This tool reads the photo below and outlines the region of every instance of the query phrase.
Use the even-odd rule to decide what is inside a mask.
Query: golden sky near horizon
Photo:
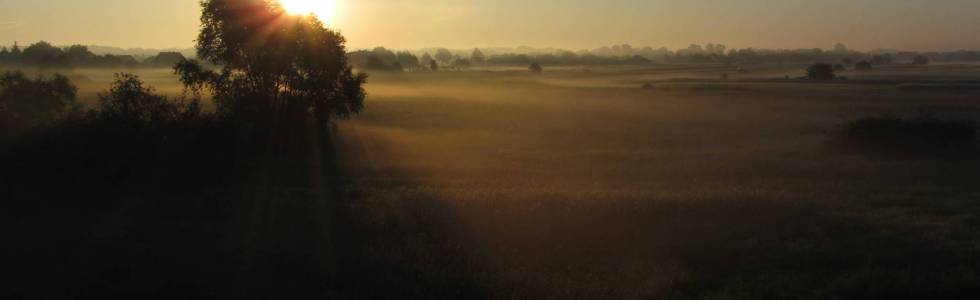
[[[559,0],[520,1],[514,0],[331,0],[335,2],[333,16],[327,23],[347,36],[351,48],[382,46],[394,48],[451,47],[457,48],[530,46],[589,49],[605,45],[627,43],[637,46],[680,48],[693,43],[721,43],[733,47],[781,48],[830,48],[838,41],[856,49],[887,48],[909,50],[939,50],[980,49],[980,1],[974,0],[658,0],[609,0],[605,1]],[[154,48],[191,47],[199,24],[199,0],[0,0],[0,44],[23,43],[44,40],[61,45],[78,43],[109,46]]]

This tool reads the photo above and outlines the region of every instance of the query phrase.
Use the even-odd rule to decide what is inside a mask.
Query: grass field
[[[347,262],[361,278],[340,279],[340,289],[349,298],[395,298],[383,289],[394,286],[408,299],[446,295],[500,299],[856,299],[980,297],[980,158],[880,157],[870,153],[841,153],[828,144],[834,131],[846,121],[882,114],[976,120],[980,115],[980,89],[942,88],[972,86],[980,79],[980,65],[949,65],[881,67],[870,73],[847,73],[848,80],[814,83],[791,79],[802,75],[804,66],[777,65],[748,67],[750,73],[738,74],[729,66],[659,66],[647,68],[562,68],[535,75],[516,70],[389,74],[372,74],[365,113],[338,124],[333,143],[341,176],[324,179],[341,191],[336,198],[354,226],[347,237],[357,240],[358,261]],[[95,92],[110,81],[111,73],[80,70],[82,100],[93,104]],[[140,74],[163,93],[180,94],[173,78],[164,70]],[[288,204],[276,216],[306,211],[306,204]],[[284,245],[304,248],[303,240],[283,240]],[[936,88],[902,89],[909,84],[929,84]],[[715,80],[728,71],[731,80]]]

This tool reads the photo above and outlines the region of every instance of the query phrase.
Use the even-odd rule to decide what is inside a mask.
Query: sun
[[[313,14],[323,22],[327,22],[333,19],[335,10],[336,9],[334,0],[279,0],[285,10],[290,14],[305,15]]]

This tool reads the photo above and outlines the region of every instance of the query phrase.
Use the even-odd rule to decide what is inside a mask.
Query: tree
[[[420,63],[424,65],[429,65],[432,60],[433,62],[433,60],[429,53],[424,53],[422,57],[420,59]]]
[[[439,69],[439,67],[438,63],[434,60],[430,60],[429,67],[430,70],[433,71],[438,71]]]
[[[854,63],[853,59],[849,58],[846,58],[842,59],[842,62],[847,65],[852,65]]]
[[[202,23],[196,46],[198,57],[220,67],[219,71],[208,70],[196,61],[183,61],[174,68],[182,83],[192,91],[201,92],[206,87],[211,92],[219,114],[247,122],[257,123],[268,122],[274,131],[277,123],[289,121],[302,122],[310,113],[323,127],[334,117],[345,118],[362,111],[365,94],[362,86],[366,81],[366,75],[354,73],[347,60],[344,36],[325,27],[321,21],[311,16],[296,16],[287,14],[279,2],[274,0],[203,0],[202,5]]]
[[[819,81],[828,80],[832,80],[836,78],[836,75],[832,65],[824,63],[817,63],[808,67],[806,71],[808,78],[812,80],[821,80]]]
[[[173,102],[165,96],[156,94],[154,89],[145,85],[135,74],[115,74],[116,79],[109,90],[98,94],[100,105],[98,116],[105,121],[109,121],[122,126],[158,126],[196,116],[200,113],[200,103],[196,100],[189,102]]]
[[[481,64],[485,63],[486,59],[485,55],[482,51],[478,49],[474,49],[474,50],[471,55],[470,59],[473,63],[477,64]]]
[[[441,49],[437,49],[437,51],[434,57],[437,60],[441,63],[444,64],[450,63],[453,59],[454,57],[453,55],[449,50],[444,48],[439,48]]]
[[[458,58],[460,59],[456,59],[453,63],[453,67],[461,69],[469,68],[471,65],[471,61],[468,59],[462,58]]]
[[[541,65],[537,63],[531,63],[529,67],[529,72],[536,74],[539,74],[543,72],[543,69]]]
[[[386,65],[391,65],[399,61],[398,60],[396,53],[383,47],[377,47],[372,50],[372,53]]]
[[[419,59],[414,55],[407,51],[397,52],[397,62],[405,68],[410,69],[419,69],[420,65]]]
[[[372,54],[369,54],[365,63],[364,68],[369,70],[376,71],[389,71],[393,69],[393,65],[388,65],[380,58],[376,55]]]
[[[10,56],[11,59],[17,60],[21,59],[22,51],[16,41],[11,49]]]
[[[42,67],[67,67],[68,65],[67,57],[62,49],[53,46],[49,43],[44,41],[40,41],[24,49],[21,54],[21,58],[25,63]]]
[[[918,65],[926,65],[930,63],[930,59],[928,57],[921,55],[917,55],[912,59],[913,64]]]
[[[873,67],[871,63],[867,61],[861,61],[856,64],[855,65],[855,70],[860,71],[870,71],[874,68]]]
[[[841,43],[836,43],[838,44],[835,44],[833,52],[840,54],[844,54],[849,52],[849,50],[847,46]]]
[[[69,61],[75,64],[87,64],[93,60],[97,56],[88,50],[90,49],[86,46],[80,45],[73,45],[65,49],[65,53]]]
[[[652,62],[650,60],[642,56],[636,55],[633,56],[623,61],[627,64],[636,65],[644,65],[649,64]]]
[[[834,67],[834,71],[837,72],[841,72],[846,71],[846,67],[844,65],[840,64],[835,64]]]

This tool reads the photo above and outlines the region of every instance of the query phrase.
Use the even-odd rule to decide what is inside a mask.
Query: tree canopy
[[[246,120],[257,121],[268,118],[272,120],[302,120],[311,112],[323,125],[333,117],[345,118],[362,111],[365,94],[361,84],[366,83],[366,75],[354,73],[347,61],[344,36],[325,27],[321,21],[311,16],[295,16],[287,13],[277,0],[203,0],[202,5],[201,27],[196,46],[199,58],[221,67],[219,71],[209,70],[196,61],[185,61],[177,65],[176,70],[185,86],[197,92],[207,89],[211,92],[219,113],[240,117]]]

